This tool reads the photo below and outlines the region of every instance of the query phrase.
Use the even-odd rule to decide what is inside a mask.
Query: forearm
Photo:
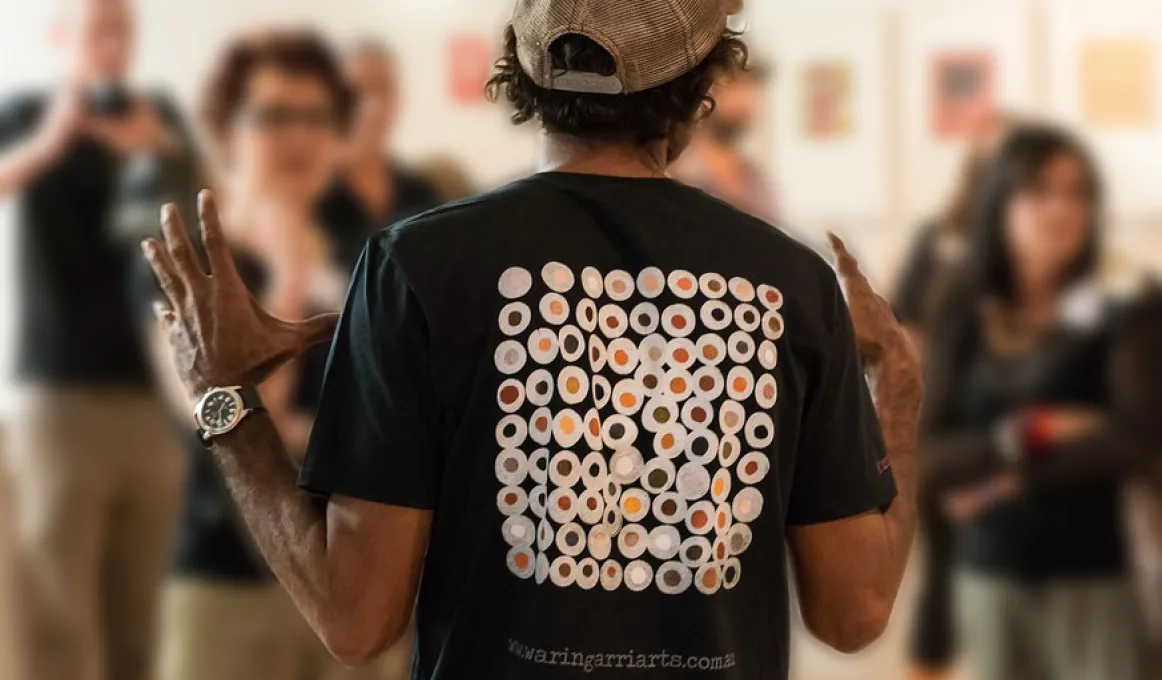
[[[234,431],[220,438],[213,447],[213,454],[244,522],[266,562],[317,634],[326,639],[343,606],[342,595],[333,588],[327,551],[327,521],[325,509],[297,485],[297,473],[269,416],[261,412],[254,414]]]
[[[874,397],[877,415],[897,489],[897,496],[882,517],[883,527],[883,549],[882,570],[884,594],[894,600],[908,562],[915,533],[916,509],[918,430],[918,417],[923,390],[920,373],[913,349],[906,339],[901,338],[900,344],[888,352],[874,374]]]
[[[40,175],[50,163],[54,155],[53,150],[39,138],[32,137],[9,152],[0,157],[0,198],[3,198],[21,189]]]

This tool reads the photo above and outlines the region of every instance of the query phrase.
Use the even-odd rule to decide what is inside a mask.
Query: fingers
[[[311,347],[324,343],[330,343],[334,336],[340,317],[337,313],[318,315],[296,325],[303,340],[302,348]]]
[[[202,190],[198,196],[198,214],[201,227],[201,237],[213,275],[237,275],[233,257],[226,242],[215,197],[210,190]]]
[[[156,239],[150,238],[142,242],[142,250],[154,273],[160,288],[168,300],[171,310],[178,307],[184,295],[185,288],[176,266],[169,254]]]
[[[162,229],[166,247],[176,269],[176,273],[182,281],[188,284],[206,275],[198,261],[186,227],[175,205],[167,203],[162,209]]]
[[[862,277],[858,261],[851,255],[842,239],[833,233],[829,232],[828,239],[831,247],[836,257],[836,265],[839,272],[846,277]]]
[[[168,334],[172,332],[177,322],[176,315],[170,306],[164,302],[156,300],[153,304],[153,312],[163,330]]]

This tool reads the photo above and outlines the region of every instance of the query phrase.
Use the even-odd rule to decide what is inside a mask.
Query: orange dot
[[[614,293],[619,294],[623,293],[626,289],[626,285],[624,281],[620,280],[617,280],[613,282],[611,287]]]
[[[687,321],[684,316],[677,315],[672,318],[672,323],[675,328],[679,330],[684,330],[687,325]]]
[[[580,388],[580,383],[578,378],[574,377],[569,377],[566,382],[566,388],[568,392],[572,393],[576,393]]]
[[[589,429],[591,433],[595,436],[600,436],[600,425],[597,419],[595,418],[589,421]]]
[[[629,359],[627,352],[623,350],[619,350],[614,353],[613,359],[615,363],[619,365],[624,365],[628,363]]]
[[[677,377],[679,378],[673,378],[670,385],[671,391],[675,394],[685,394],[687,387],[686,382],[683,378]]]
[[[678,288],[685,292],[692,290],[694,285],[693,280],[686,277],[684,277],[678,280]]]
[[[671,448],[675,445],[675,437],[671,434],[668,433],[662,436],[661,442],[662,448],[667,450]]]
[[[653,289],[658,288],[659,282],[657,275],[651,274],[647,275],[644,281],[645,288],[649,289]]]
[[[718,357],[719,353],[716,347],[710,345],[704,346],[703,355],[706,359],[713,361]]]
[[[559,498],[558,503],[559,509],[567,511],[571,508],[571,500],[567,496],[563,496]]]
[[[721,478],[715,481],[714,488],[714,495],[719,496],[724,492],[725,488],[725,482]]]
[[[564,313],[564,308],[563,304],[559,301],[554,300],[550,304],[550,311],[554,316],[558,316]]]
[[[626,498],[625,505],[625,510],[627,514],[637,514],[641,509],[641,503],[639,499],[635,497]]]
[[[685,363],[689,361],[689,354],[687,350],[682,348],[677,348],[674,353],[674,359],[679,363]]]
[[[777,292],[773,290],[769,290],[766,294],[766,298],[768,302],[775,303],[779,300],[779,296]]]
[[[700,529],[706,526],[708,519],[704,511],[699,510],[694,513],[691,518],[691,525],[696,529]]]
[[[633,408],[636,404],[636,397],[631,393],[625,393],[621,395],[619,402],[622,406],[626,408]]]
[[[538,349],[543,352],[547,352],[551,350],[552,344],[550,339],[546,338],[539,339]]]
[[[703,585],[707,588],[713,588],[717,583],[717,571],[710,569],[705,572],[703,579]]]
[[[758,471],[758,464],[754,461],[750,461],[746,466],[745,470],[748,475],[755,475]]]
[[[562,419],[561,424],[561,429],[565,434],[570,435],[575,431],[575,424],[572,418],[568,417]]]
[[[745,378],[739,377],[734,380],[733,385],[734,391],[739,392],[744,392],[746,389],[748,384]]]
[[[725,513],[719,513],[717,523],[719,528],[724,528],[726,524],[726,517]]]
[[[515,556],[514,561],[517,567],[522,570],[528,568],[530,560],[526,553],[517,553]]]
[[[614,577],[617,575],[617,571],[615,567],[611,566],[607,569],[607,573],[610,577]]]

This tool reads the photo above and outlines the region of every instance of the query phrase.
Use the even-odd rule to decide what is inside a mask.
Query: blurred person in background
[[[944,494],[944,510],[957,525],[957,617],[969,666],[980,680],[1135,680],[1141,677],[1141,638],[1130,581],[1119,507],[1120,479],[1107,474],[1056,478],[1042,476],[1042,468],[1100,431],[1110,405],[1107,370],[1114,336],[1109,303],[1095,275],[1101,254],[1102,190],[1099,175],[1085,148],[1068,133],[1040,125],[1021,125],[1011,131],[988,173],[970,270],[973,282],[931,336],[923,461],[927,483]],[[1095,457],[1116,457],[1117,451],[1097,449]]]
[[[20,586],[31,676],[37,680],[145,679],[152,667],[157,597],[170,553],[183,471],[180,449],[164,421],[164,409],[154,395],[144,352],[132,316],[130,284],[136,234],[127,244],[114,225],[121,170],[128,159],[142,153],[173,153],[183,145],[177,113],[164,97],[135,91],[126,84],[135,40],[133,16],[127,0],[59,0],[50,34],[65,67],[53,91],[17,95],[0,102],[0,196],[15,197],[19,264],[19,327],[15,400],[6,455],[13,476],[18,533],[16,551],[24,579]]]
[[[336,170],[353,116],[355,97],[346,84],[339,63],[325,43],[313,33],[275,30],[240,38],[226,47],[205,89],[200,112],[220,165],[223,204],[232,228],[226,235],[234,256],[263,306],[283,318],[294,319],[340,308],[353,262],[342,257],[360,247],[339,242],[317,219],[316,206]],[[235,510],[224,483],[200,437],[191,432],[187,438],[191,472],[177,545],[174,574],[166,590],[160,680],[311,680],[377,677],[375,669],[352,671],[341,669],[331,660],[255,550]],[[291,458],[302,460],[326,357],[323,347],[285,366],[261,386],[262,400]],[[176,414],[189,432],[192,402],[180,384],[172,379],[167,385]],[[159,374],[171,378],[176,374],[169,353],[156,353]]]
[[[893,304],[897,317],[907,328],[915,344],[922,350],[932,329],[939,326],[945,315],[955,311],[947,308],[948,298],[966,274],[973,229],[982,198],[985,180],[997,150],[1014,123],[1012,117],[994,113],[983,121],[976,134],[972,136],[958,185],[943,215],[921,227],[906,264]],[[953,526],[944,515],[939,491],[922,485],[919,492],[918,507],[924,558],[909,649],[913,680],[932,680],[948,676],[953,670],[957,651],[953,605],[953,584],[955,541]]]
[[[297,478],[276,424],[249,390],[279,364],[332,334],[325,321],[279,321],[253,302],[228,250],[212,195],[204,193],[201,222],[208,263],[199,262],[175,210],[164,213],[164,239],[143,244],[167,298],[157,311],[210,440],[212,453],[264,556],[333,653],[351,663],[372,658],[404,632],[414,605],[418,630],[413,677],[440,680],[519,677],[564,678],[599,669],[608,677],[690,677],[695,669],[728,679],[787,678],[789,617],[785,563],[793,555],[803,612],[812,631],[838,650],[855,651],[880,635],[887,623],[911,548],[919,371],[906,335],[838,240],[839,277],[826,262],[769,225],[668,177],[668,166],[683,153],[717,76],[746,64],[746,52],[719,2],[520,0],[489,90],[512,105],[514,122],[542,124],[542,171],[482,197],[440,208],[375,235],[363,252],[332,347],[307,457]],[[679,417],[695,424],[681,474],[665,455],[640,456],[654,439],[681,455]],[[660,334],[690,336],[700,316],[680,300],[700,308],[702,323],[732,337],[706,337],[697,352]],[[583,439],[599,451],[583,464],[566,450]],[[716,419],[708,404],[725,392],[734,402]],[[704,396],[679,415],[676,397]],[[875,374],[878,421],[864,369]],[[728,353],[733,364],[728,382],[717,367]],[[563,371],[556,382],[540,365]]]
[[[360,247],[372,233],[395,222],[435,207],[441,202],[430,183],[392,157],[392,137],[400,106],[399,75],[395,56],[381,43],[373,39],[366,39],[356,44],[346,57],[344,65],[346,75],[357,99],[355,118],[351,133],[346,142],[342,167],[320,203],[319,218],[336,239]],[[346,256],[358,256],[358,250]]]
[[[713,112],[701,122],[687,152],[675,167],[676,177],[754,216],[774,224],[779,217],[773,181],[747,153],[743,146],[760,117],[767,83],[770,77],[770,68],[764,63],[754,60],[744,71],[724,75],[712,90],[715,106]]]
[[[475,183],[464,166],[453,157],[441,154],[430,156],[420,160],[416,166],[416,172],[426,180],[434,190],[439,202],[446,203],[461,200],[472,196],[478,193]]]

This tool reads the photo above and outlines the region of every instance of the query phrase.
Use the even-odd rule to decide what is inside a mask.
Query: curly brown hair
[[[748,49],[736,33],[727,30],[722,39],[697,67],[674,81],[645,91],[622,95],[592,94],[550,90],[538,86],[522,69],[517,54],[517,36],[511,24],[506,31],[504,55],[497,62],[486,89],[489,99],[494,102],[504,98],[514,107],[512,122],[521,124],[537,119],[547,131],[600,141],[629,142],[641,146],[660,141],[672,141],[680,128],[713,111],[714,103],[709,93],[717,78],[747,69]],[[552,44],[553,68],[611,75],[616,74],[616,65],[612,56],[596,42],[579,35],[565,35]]]
[[[276,29],[249,34],[236,39],[225,48],[206,83],[200,109],[200,118],[207,131],[215,138],[221,138],[244,103],[250,79],[261,67],[270,66],[291,73],[316,77],[323,83],[331,95],[337,121],[343,130],[349,126],[354,113],[355,97],[347,82],[338,59],[325,39],[311,30]]]

